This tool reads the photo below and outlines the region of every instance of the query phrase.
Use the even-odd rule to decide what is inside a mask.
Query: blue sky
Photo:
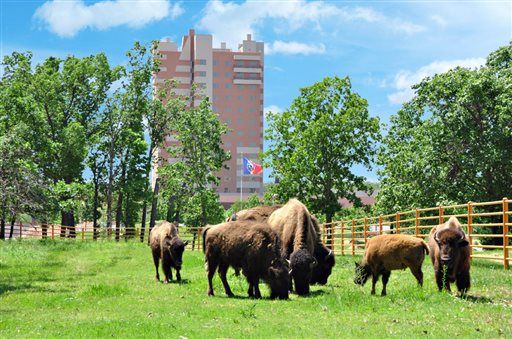
[[[232,49],[250,32],[254,39],[266,42],[265,73],[265,108],[279,111],[285,109],[298,94],[298,88],[310,85],[326,76],[350,76],[355,91],[368,100],[371,114],[386,122],[402,103],[413,96],[410,86],[426,76],[445,71],[455,66],[478,67],[489,53],[512,40],[512,1],[315,1],[242,1],[238,2],[212,1],[187,1],[179,2],[163,0],[99,1],[20,1],[2,0],[0,4],[1,12],[1,55],[30,49],[34,54],[34,61],[39,62],[50,55],[64,57],[70,53],[80,57],[104,51],[113,65],[126,62],[125,53],[136,41],[147,41],[168,37],[178,42],[189,28],[195,28],[197,33],[212,33],[216,44],[225,40]],[[376,172],[357,167],[357,171],[376,181]]]

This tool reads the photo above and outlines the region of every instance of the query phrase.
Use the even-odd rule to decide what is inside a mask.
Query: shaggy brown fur
[[[279,298],[284,299],[288,298],[289,274],[289,268],[280,256],[280,240],[278,235],[265,223],[250,221],[234,221],[206,227],[203,233],[203,246],[207,267],[209,288],[208,295],[214,295],[212,280],[217,268],[227,296],[234,296],[226,280],[226,272],[230,266],[236,269],[241,269],[249,284],[248,297],[262,298],[259,288],[259,280],[262,279],[269,284],[271,291],[271,298]]]
[[[311,221],[317,235],[317,239],[314,250],[314,256],[317,262],[317,264],[314,268],[312,272],[311,281],[312,284],[318,284],[325,285],[330,275],[335,264],[335,257],[333,252],[322,243],[320,236],[321,232],[320,231],[318,220],[311,214]]]
[[[179,238],[177,226],[166,221],[161,224],[153,228],[150,234],[150,245],[153,257],[156,273],[155,277],[158,282],[160,280],[158,268],[160,258],[162,261],[162,267],[165,276],[164,283],[168,283],[172,278],[171,266],[176,269],[176,273],[177,281],[181,281],[181,277],[180,272],[182,264],[182,255],[185,247],[188,243],[188,241],[184,242]]]
[[[372,288],[371,295],[375,294],[375,286],[381,274],[383,283],[382,296],[386,295],[386,286],[392,270],[409,268],[421,286],[423,285],[423,274],[421,269],[425,254],[429,252],[427,245],[423,240],[408,235],[398,234],[392,234],[388,235],[380,235],[368,240],[361,266],[356,262],[356,276],[354,280],[356,284],[364,285],[371,274],[372,276]]]
[[[292,276],[297,294],[304,295],[309,293],[309,285],[313,268],[317,264],[314,258],[314,249],[317,242],[317,235],[312,223],[310,214],[305,205],[304,205],[296,199],[291,199],[282,207],[271,214],[268,221],[273,230],[281,237],[282,244],[281,249],[283,258],[290,259],[290,264],[292,271]],[[293,256],[298,259],[296,263],[292,259],[292,253],[303,250],[300,256]],[[303,265],[307,261],[310,265]],[[302,271],[306,268],[305,272]]]
[[[450,291],[450,283],[455,282],[459,292],[462,294],[466,293],[470,287],[470,262],[469,243],[468,239],[456,217],[451,217],[446,223],[434,227],[431,231],[429,237],[429,244],[431,261],[434,267],[436,282],[440,291],[444,288]]]
[[[252,208],[239,211],[235,213],[236,218],[234,220],[231,216],[227,221],[242,220],[251,220],[256,221],[265,222],[273,212],[282,207],[282,205],[264,205],[258,206]]]

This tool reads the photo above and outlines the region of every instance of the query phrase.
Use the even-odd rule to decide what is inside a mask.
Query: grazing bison
[[[372,286],[371,295],[375,294],[375,286],[381,274],[383,287],[381,295],[386,296],[386,287],[392,270],[409,268],[421,286],[423,285],[423,274],[421,268],[426,252],[428,255],[428,248],[426,243],[422,240],[408,235],[394,234],[388,235],[380,235],[370,239],[367,242],[363,259],[361,264],[356,263],[356,275],[354,279],[355,284],[364,285],[371,274],[372,278]]]
[[[263,222],[266,221],[273,212],[282,207],[282,205],[262,205],[258,206],[248,209],[242,210],[233,214],[232,216],[227,219],[227,221],[244,220],[250,220]]]
[[[431,231],[429,237],[429,244],[431,261],[434,267],[436,282],[440,291],[444,288],[451,292],[450,283],[456,282],[456,286],[461,294],[465,294],[470,289],[470,264],[469,243],[466,235],[456,217],[452,217],[445,223],[434,227]]]
[[[269,284],[271,292],[270,298],[288,299],[289,267],[280,256],[280,240],[278,235],[272,230],[268,224],[251,221],[232,221],[205,228],[203,232],[203,246],[208,275],[208,295],[214,295],[212,280],[217,268],[227,296],[234,296],[226,280],[226,272],[230,266],[236,269],[241,269],[249,284],[248,297],[262,298],[259,288],[259,279],[263,280]]]
[[[171,266],[175,268],[177,281],[181,281],[181,277],[180,272],[182,264],[182,257],[185,247],[188,243],[188,241],[183,242],[179,237],[177,226],[166,221],[152,229],[150,235],[150,244],[156,271],[156,281],[160,280],[158,267],[160,258],[162,261],[162,267],[165,276],[164,283],[168,283],[172,278]]]
[[[273,212],[269,217],[268,222],[272,228],[280,237],[282,242],[281,247],[282,257],[290,260],[291,274],[297,294],[304,295],[309,293],[309,286],[313,268],[315,267],[317,263],[313,255],[315,246],[317,242],[317,235],[311,220],[310,214],[306,207],[296,199],[292,199],[282,207]],[[291,255],[303,249],[299,255]]]

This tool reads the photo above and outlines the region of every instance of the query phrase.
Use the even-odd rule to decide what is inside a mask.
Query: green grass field
[[[0,242],[0,337],[111,337],[187,337],[192,338],[215,337],[333,337],[433,336],[438,337],[463,336],[512,337],[512,272],[503,270],[500,264],[477,261],[472,266],[472,287],[468,299],[461,299],[447,293],[438,293],[434,281],[432,268],[429,261],[424,262],[425,284],[423,289],[419,288],[409,271],[394,271],[390,278],[387,297],[370,296],[370,283],[362,288],[353,283],[353,256],[337,257],[337,263],[327,286],[314,286],[310,297],[298,297],[294,295],[287,301],[263,299],[253,300],[246,297],[247,285],[243,277],[235,277],[230,269],[230,284],[237,298],[227,298],[224,294],[219,278],[215,277],[215,297],[206,296],[207,283],[202,252],[186,251],[184,256],[183,283],[162,284],[154,282],[154,269],[149,248],[145,245],[133,242],[100,242],[23,240]],[[263,295],[268,297],[268,289],[262,288]]]

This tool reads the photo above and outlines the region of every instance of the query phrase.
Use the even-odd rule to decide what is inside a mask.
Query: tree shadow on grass
[[[32,289],[32,284],[28,283],[11,284],[5,283],[0,283],[0,295],[4,294],[8,292],[15,292],[28,290]]]

